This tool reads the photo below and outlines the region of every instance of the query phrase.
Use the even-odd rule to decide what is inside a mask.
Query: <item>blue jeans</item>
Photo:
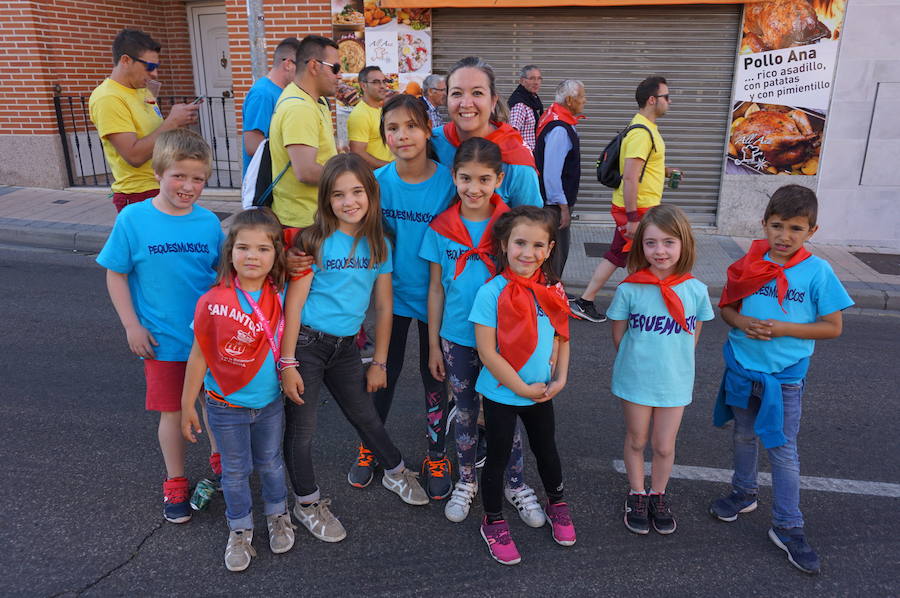
[[[805,381],[794,384],[782,384],[784,412],[784,434],[787,439],[786,444],[767,450],[772,472],[773,494],[772,522],[774,527],[787,528],[804,527],[804,520],[799,507],[800,489],[800,466],[797,442],[802,409],[802,399]],[[733,436],[734,454],[734,471],[732,483],[735,490],[751,494],[758,493],[757,473],[758,469],[758,440],[754,432],[755,417],[760,407],[761,384],[754,383],[747,409],[733,407],[735,419]]]
[[[280,397],[263,408],[257,409],[230,406],[220,401],[206,398],[209,427],[216,440],[221,455],[222,473],[221,482],[226,505],[226,517],[231,530],[253,529],[253,521],[251,512],[252,502],[250,484],[250,475],[254,469],[258,472],[264,504],[264,511],[267,516],[281,514],[287,512],[287,489],[282,448],[284,432],[284,410],[283,401]]]

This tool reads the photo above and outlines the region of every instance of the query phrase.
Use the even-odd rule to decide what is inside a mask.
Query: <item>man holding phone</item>
[[[147,88],[158,76],[160,44],[142,31],[124,28],[117,35],[112,46],[114,65],[111,75],[92,92],[89,102],[90,117],[98,131],[106,158],[114,179],[112,186],[114,204],[119,212],[126,206],[155,196],[159,190],[159,184],[152,169],[150,161],[156,139],[161,132],[196,123],[202,97],[189,104],[174,104],[167,117],[163,118],[155,96]]]

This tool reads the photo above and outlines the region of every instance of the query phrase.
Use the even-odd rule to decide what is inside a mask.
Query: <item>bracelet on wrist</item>
[[[277,365],[278,371],[282,371],[289,368],[294,368],[299,367],[299,361],[294,358],[287,358],[283,357],[278,360]]]
[[[382,370],[386,372],[387,371],[387,367],[386,363],[380,362],[373,359],[370,364],[381,368]]]
[[[626,211],[626,217],[628,222],[638,222],[640,219],[640,215],[639,211],[635,210],[636,211]]]

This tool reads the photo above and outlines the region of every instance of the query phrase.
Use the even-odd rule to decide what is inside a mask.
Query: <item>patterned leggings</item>
[[[441,346],[452,395],[455,400],[458,413],[455,425],[455,434],[460,480],[471,484],[477,481],[475,464],[478,435],[477,422],[481,404],[481,395],[475,391],[475,384],[482,365],[475,348],[457,344],[442,338]],[[516,427],[511,454],[505,471],[507,487],[516,491],[524,486],[523,475],[524,465],[522,447],[521,422]]]

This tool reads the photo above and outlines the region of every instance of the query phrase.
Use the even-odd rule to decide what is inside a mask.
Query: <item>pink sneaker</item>
[[[494,523],[488,523],[487,518],[484,516],[480,530],[482,537],[488,545],[492,557],[501,564],[508,565],[518,564],[521,560],[520,555],[510,535],[508,525],[505,520],[501,520]]]
[[[563,546],[572,546],[576,541],[576,535],[574,526],[572,522],[567,503],[562,503],[552,504],[548,503],[544,510],[546,517],[550,521],[554,540],[559,544]]]

